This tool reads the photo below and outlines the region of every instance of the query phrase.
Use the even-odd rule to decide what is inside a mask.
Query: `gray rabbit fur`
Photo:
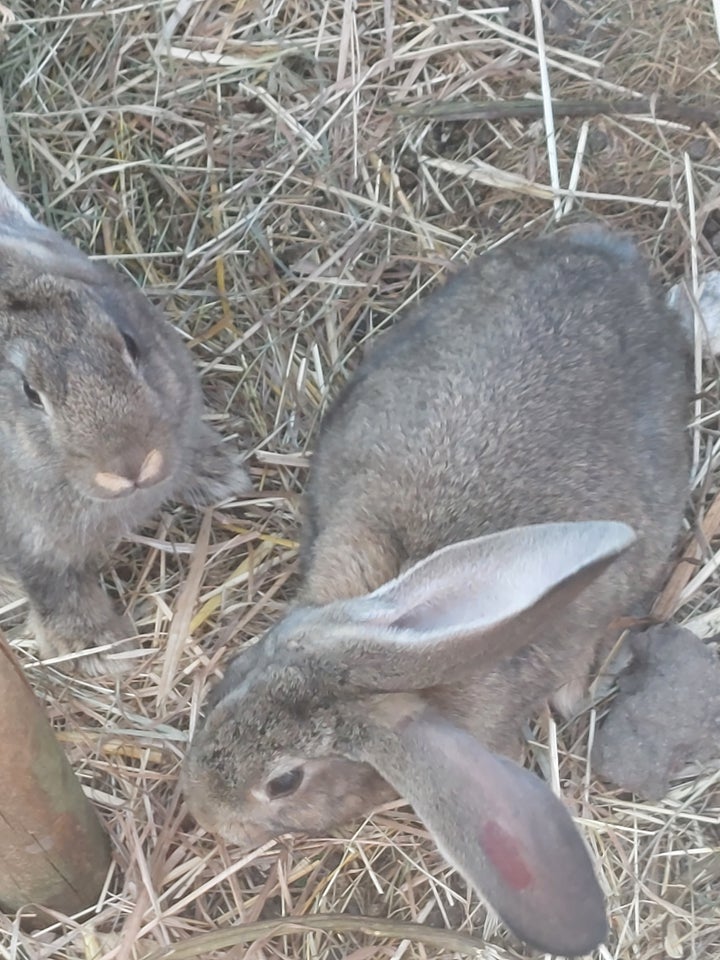
[[[569,956],[587,953],[606,933],[604,904],[589,857],[565,807],[539,779],[518,766],[520,725],[550,697],[569,714],[612,637],[610,622],[641,602],[661,577],[679,532],[689,484],[688,442],[689,345],[678,317],[666,304],[632,242],[600,226],[588,223],[541,239],[506,244],[474,261],[384,334],[338,397],[324,421],[312,464],[302,551],[302,583],[295,607],[257,643],[241,650],[208,700],[204,726],[196,732],[184,764],[183,783],[190,809],[202,825],[247,848],[284,832],[319,832],[370,813],[378,804],[399,794],[411,802],[442,850],[518,935],[541,950]]]
[[[168,498],[179,498],[201,506],[250,489],[248,473],[216,432],[202,421],[203,404],[197,373],[178,333],[158,313],[138,289],[111,269],[93,261],[53,231],[40,224],[0,180],[0,567],[5,594],[26,593],[30,604],[30,620],[45,656],[61,655],[114,643],[131,632],[130,624],[116,612],[99,584],[99,565],[109,547],[149,519]],[[91,674],[122,665],[99,652],[78,658],[79,667]]]

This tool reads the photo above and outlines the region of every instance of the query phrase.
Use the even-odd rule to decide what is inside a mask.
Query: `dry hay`
[[[284,842],[240,859],[197,828],[183,812],[175,775],[205,687],[229,652],[273,622],[292,589],[298,498],[306,477],[308,445],[323,405],[356,362],[362,342],[437,279],[451,258],[462,259],[522,230],[544,231],[557,213],[592,213],[632,230],[668,281],[712,267],[720,242],[718,128],[687,126],[667,115],[556,118],[554,148],[541,119],[464,120],[406,117],[396,109],[436,109],[443,100],[491,101],[522,97],[633,99],[661,94],[684,104],[717,96],[718,30],[710,0],[560,0],[545,3],[545,37],[535,34],[532,3],[382,2],[155,0],[26,0],[1,7],[2,161],[14,161],[18,184],[50,223],[137,278],[189,337],[216,421],[232,442],[251,445],[258,496],[203,516],[171,507],[143,537],[119,550],[107,584],[132,611],[149,651],[127,679],[90,682],[39,666],[11,608],[2,619],[77,771],[112,833],[116,864],[99,907],[83,925],[64,919],[32,938],[0,919],[0,957],[118,960],[133,958],[426,958],[459,956],[469,932],[484,938],[486,959],[532,956],[497,926],[444,862],[423,828],[403,807],[381,812],[368,823],[330,838]],[[720,776],[691,770],[661,804],[642,804],[594,782],[587,758],[595,711],[563,728],[544,716],[532,730],[529,759],[546,777],[562,780],[593,848],[609,899],[613,939],[597,956],[641,960],[712,957],[720,953]],[[694,410],[695,514],[706,518],[695,567],[684,566],[663,602],[679,618],[716,633],[720,609],[712,544],[720,510],[706,511],[717,490],[718,402],[714,372],[705,370],[703,398]],[[340,915],[302,932],[275,921],[318,914],[365,916],[358,930]]]

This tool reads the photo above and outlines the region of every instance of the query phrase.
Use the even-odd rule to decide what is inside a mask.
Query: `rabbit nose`
[[[120,465],[122,472],[108,471],[98,471],[94,477],[94,481],[98,487],[112,495],[118,496],[138,488],[144,488],[152,486],[164,478],[165,474],[165,460],[161,451],[154,447],[144,458],[138,467],[139,456],[133,457],[131,453],[124,458],[125,462]]]
[[[136,482],[139,487],[152,486],[164,477],[164,457],[160,450],[155,448],[148,453],[142,465]]]

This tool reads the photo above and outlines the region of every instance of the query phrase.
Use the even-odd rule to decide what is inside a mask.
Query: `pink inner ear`
[[[530,886],[534,882],[535,877],[523,855],[522,847],[496,820],[489,820],[481,827],[480,838],[480,845],[502,879],[510,888],[520,891]]]

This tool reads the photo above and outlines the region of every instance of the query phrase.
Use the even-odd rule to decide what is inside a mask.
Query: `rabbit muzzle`
[[[208,790],[209,782],[201,766],[196,765],[192,756],[183,766],[180,778],[187,810],[202,828],[228,842],[237,846],[241,852],[246,852],[257,848],[283,832],[282,827],[274,829],[260,820],[251,796],[246,796],[243,801],[230,804],[215,795],[214,791]]]
[[[155,486],[168,477],[167,458],[159,448],[154,447],[141,458],[143,450],[140,454],[134,451],[117,458],[118,463],[107,469],[97,471],[91,479],[99,497],[111,499],[127,496],[138,490],[146,489]]]
[[[140,465],[139,469],[129,465],[118,472],[102,470],[98,470],[93,479],[96,486],[103,492],[112,497],[123,496],[136,490],[142,490],[147,487],[152,487],[166,477],[165,459],[160,451],[155,446],[147,455]]]

